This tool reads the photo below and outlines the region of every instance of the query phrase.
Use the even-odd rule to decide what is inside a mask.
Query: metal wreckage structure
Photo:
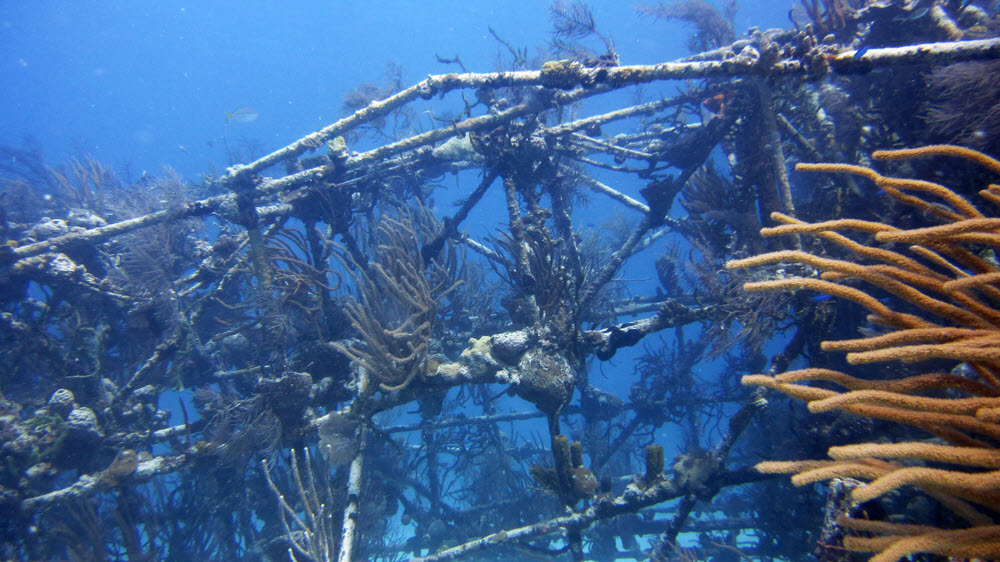
[[[623,66],[582,5],[558,5],[553,11],[562,52],[583,52],[586,40],[604,42],[606,55],[550,61],[528,71],[523,53],[510,47],[514,71],[434,75],[406,89],[360,88],[349,117],[196,187],[170,176],[126,186],[93,159],[49,169],[26,152],[4,171],[0,362],[0,524],[3,558],[40,559],[538,559],[798,559],[810,552],[819,560],[897,560],[914,553],[966,559],[1000,557],[1000,340],[998,228],[1000,153],[1000,22],[977,2],[860,3],[803,1],[794,30],[755,31],[738,40],[718,12],[670,12],[683,2],[647,10],[695,23],[704,53],[671,63]],[[587,199],[618,208],[616,221],[584,228],[577,212]],[[435,128],[413,131],[414,107],[460,107]],[[454,176],[464,195],[455,207],[433,211],[431,199]],[[676,95],[644,102],[640,86],[684,79]],[[497,224],[495,237],[477,240],[465,233],[470,223]],[[602,96],[619,109],[585,116],[589,100]],[[619,277],[626,266],[660,282],[643,286]],[[499,219],[481,210],[491,191],[507,210]],[[597,388],[606,378],[631,389],[623,397]],[[624,348],[641,344],[634,362],[612,360]],[[656,439],[663,428],[683,436],[683,446]],[[699,539],[678,545],[680,532]]]

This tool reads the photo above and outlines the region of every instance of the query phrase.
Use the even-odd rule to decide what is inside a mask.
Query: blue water
[[[547,1],[412,1],[192,2],[174,1],[142,2],[115,0],[98,2],[42,1],[0,3],[0,84],[4,97],[0,112],[0,143],[17,146],[29,135],[41,146],[49,165],[87,153],[129,175],[156,174],[167,164],[189,179],[228,165],[222,135],[233,145],[251,146],[258,152],[276,149],[343,116],[341,105],[345,93],[364,82],[382,83],[388,61],[402,66],[404,86],[414,83],[430,74],[457,71],[455,66],[438,63],[434,55],[450,58],[459,55],[469,71],[496,71],[500,46],[487,31],[490,26],[505,40],[535,56],[550,38]],[[687,54],[684,25],[639,16],[629,2],[590,2],[600,30],[614,38],[623,65],[670,61]],[[787,12],[792,2],[741,2],[736,32],[745,32],[752,24],[763,28],[788,26]],[[233,123],[227,134],[225,112],[251,105],[261,116],[253,123]],[[669,94],[673,86],[653,85]]]

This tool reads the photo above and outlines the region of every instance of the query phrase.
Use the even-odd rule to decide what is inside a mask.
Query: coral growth
[[[0,559],[97,559],[574,559],[799,559],[818,539],[809,533],[816,502],[781,488],[782,477],[751,470],[760,458],[835,456],[803,474],[804,480],[851,473],[873,481],[839,487],[869,502],[836,529],[879,536],[849,539],[849,548],[934,541],[955,556],[975,553],[958,544],[995,531],[995,488],[997,300],[996,219],[960,185],[993,173],[910,158],[885,175],[864,166],[822,165],[814,169],[848,175],[787,174],[790,162],[858,160],[873,146],[913,146],[990,129],[990,88],[969,92],[963,80],[997,57],[995,10],[964,2],[860,3],[826,0],[802,4],[813,13],[800,29],[733,33],[735,3],[673,2],[644,10],[692,26],[696,56],[621,67],[614,43],[582,1],[552,5],[552,42],[537,61],[492,29],[505,70],[470,73],[461,55],[437,60],[457,67],[407,86],[394,64],[381,85],[361,84],[344,97],[344,117],[271,152],[191,184],[175,173],[131,178],[84,154],[54,168],[43,163],[38,143],[0,153]],[[737,383],[746,372],[779,373],[808,360],[828,368],[746,379],[812,400],[822,417]],[[935,529],[876,519],[882,513],[902,513],[901,504]],[[847,297],[874,312],[859,341],[857,308],[828,295]],[[818,288],[830,295],[738,291],[745,282],[751,289]],[[844,555],[836,533],[821,535],[827,554]],[[725,262],[769,252],[742,264],[761,268],[726,270]],[[249,140],[241,148],[263,154],[263,143]],[[981,197],[1000,202],[1000,189],[991,186]],[[695,546],[677,544],[682,533],[699,538]],[[831,215],[860,219],[807,223]]]
[[[996,220],[955,192],[933,182],[884,176],[869,168],[839,164],[799,164],[799,170],[856,174],[870,179],[896,201],[937,219],[942,224],[905,230],[885,224],[846,218],[811,224],[776,214],[774,218],[786,225],[763,230],[763,235],[812,234],[854,252],[855,260],[832,259],[800,251],[777,252],[728,263],[731,269],[786,262],[806,264],[820,273],[819,277],[795,277],[745,284],[746,291],[808,289],[854,301],[869,310],[869,321],[887,332],[859,339],[823,342],[825,351],[846,351],[851,365],[887,362],[928,363],[929,371],[919,374],[902,373],[884,380],[867,380],[826,368],[801,369],[774,376],[744,376],[744,384],[767,386],[808,402],[810,412],[840,411],[905,424],[921,430],[922,438],[895,443],[867,443],[829,448],[833,460],[766,462],[756,466],[761,472],[793,472],[796,486],[834,478],[859,478],[871,482],[853,489],[851,499],[858,504],[883,498],[900,487],[914,486],[953,511],[956,527],[937,528],[931,520],[918,525],[867,519],[860,511],[839,521],[842,526],[875,535],[845,537],[843,546],[851,551],[880,552],[871,560],[891,562],[909,554],[930,553],[959,557],[1000,557],[1000,526],[995,518],[1000,502],[994,492],[1000,461],[995,443],[1000,436],[1000,354],[999,267],[994,257]],[[935,156],[965,157],[1000,175],[1000,161],[968,149],[952,146],[929,146],[917,149],[875,152],[873,159],[883,161]],[[979,195],[991,206],[1000,204],[1000,187],[992,184]],[[838,232],[848,230],[871,236],[878,245],[858,242]],[[893,308],[875,296],[885,293],[907,305]],[[817,380],[847,389],[838,391],[802,383]],[[858,279],[872,288],[868,293],[845,282]],[[949,373],[936,365],[944,359],[957,369]]]
[[[734,19],[738,3],[734,0],[725,0],[722,12],[703,0],[681,0],[651,6],[639,5],[636,9],[641,13],[667,20],[677,20],[685,22],[693,26],[695,30],[688,40],[688,47],[693,52],[701,52],[731,44],[735,40]]]

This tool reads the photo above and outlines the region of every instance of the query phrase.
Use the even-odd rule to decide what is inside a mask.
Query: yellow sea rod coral
[[[771,217],[783,225],[761,230],[763,236],[814,234],[855,254],[851,260],[832,259],[800,251],[779,251],[727,263],[729,270],[794,261],[817,270],[818,277],[787,278],[745,284],[746,291],[812,290],[854,301],[869,310],[869,321],[892,331],[875,337],[823,342],[823,350],[846,352],[849,364],[901,361],[911,363],[944,359],[953,361],[974,376],[932,372],[887,380],[869,381],[830,369],[808,368],[773,376],[755,375],[743,377],[743,384],[766,386],[807,402],[811,412],[836,410],[913,426],[937,438],[935,442],[867,443],[829,449],[831,459],[759,463],[758,471],[792,473],[796,486],[845,476],[869,481],[852,491],[854,502],[870,501],[903,486],[918,488],[964,519],[968,527],[951,529],[843,517],[840,524],[868,535],[847,537],[843,546],[852,551],[877,553],[873,562],[893,561],[918,552],[965,558],[1000,558],[1000,524],[994,515],[1000,511],[1000,320],[1000,269],[995,256],[1000,246],[1000,185],[990,185],[978,194],[988,205],[980,207],[942,185],[927,181],[883,176],[871,168],[844,164],[798,164],[796,170],[854,174],[868,178],[897,201],[942,221],[939,225],[907,231],[876,222],[845,219],[809,224],[775,212]],[[1000,175],[1000,161],[962,146],[938,145],[914,149],[875,152],[874,160],[893,160],[927,156],[953,156],[971,160]],[[922,313],[900,312],[857,287],[841,284],[846,280],[858,280],[897,297]],[[853,231],[872,236],[878,245],[861,244],[840,232]],[[824,381],[843,388],[843,392],[806,385],[807,381]]]

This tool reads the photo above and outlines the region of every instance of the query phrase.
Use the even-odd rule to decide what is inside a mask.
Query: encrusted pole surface
[[[353,552],[362,487],[363,466],[367,433],[367,425],[363,423],[358,426],[357,440],[358,444],[356,454],[351,462],[347,489],[348,499],[344,512],[341,541],[338,558],[338,562],[350,562]],[[366,369],[358,368],[358,374],[356,396],[355,400],[361,400],[368,392],[368,375]]]

